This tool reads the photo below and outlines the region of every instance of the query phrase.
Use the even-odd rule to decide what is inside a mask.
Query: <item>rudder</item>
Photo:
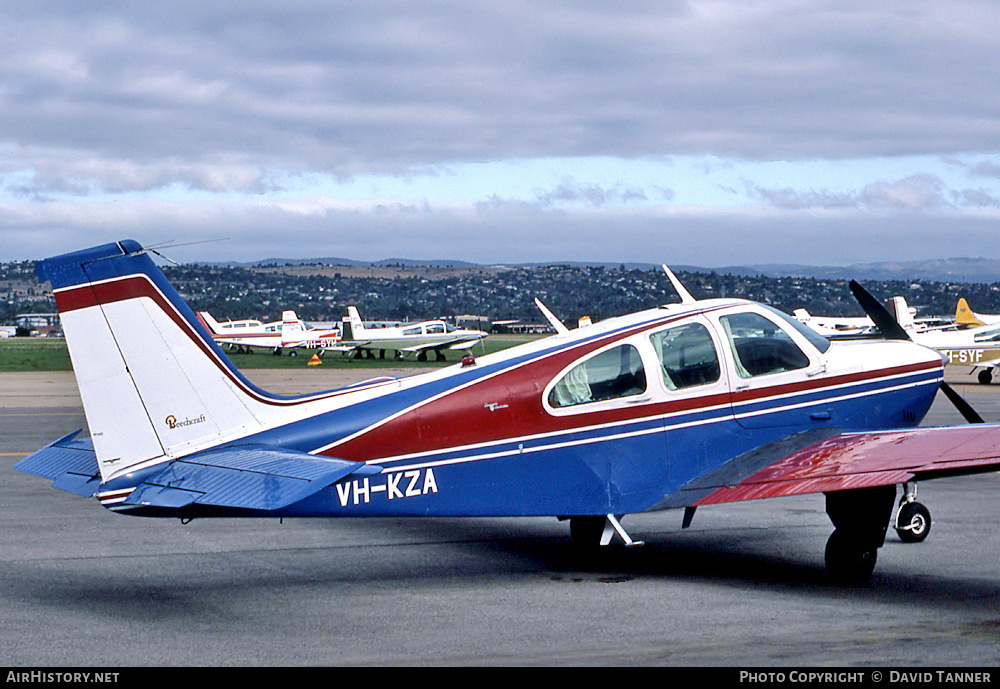
[[[51,282],[103,481],[140,467],[150,466],[257,430],[273,414],[267,394],[251,385],[233,366],[212,340],[210,335],[137,242],[127,240],[46,259],[35,264],[39,280]]]

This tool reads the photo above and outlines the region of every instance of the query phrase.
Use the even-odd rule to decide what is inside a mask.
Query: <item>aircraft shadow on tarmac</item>
[[[329,547],[312,544],[296,547],[293,532],[280,548],[246,545],[221,551],[125,556],[126,566],[96,559],[65,565],[73,571],[52,572],[51,565],[26,563],[5,573],[7,595],[30,600],[49,609],[65,609],[121,619],[202,619],[213,614],[204,601],[213,600],[220,611],[239,605],[242,598],[303,589],[325,597],[370,587],[396,587],[401,591],[442,583],[467,581],[478,588],[540,576],[556,584],[605,585],[654,580],[662,584],[703,582],[707,586],[826,600],[847,600],[941,611],[967,610],[970,603],[989,609],[1000,609],[1000,581],[953,577],[936,571],[921,573],[919,557],[897,566],[882,567],[868,583],[854,587],[835,584],[826,574],[821,553],[827,533],[814,526],[740,527],[683,532],[676,530],[643,530],[643,546],[627,548],[619,543],[587,552],[571,542],[567,524],[551,519],[414,518],[403,520],[380,519],[336,520],[306,526],[329,531]],[[927,544],[901,544],[890,534],[882,551],[926,548]],[[204,520],[213,537],[227,530],[223,522]]]

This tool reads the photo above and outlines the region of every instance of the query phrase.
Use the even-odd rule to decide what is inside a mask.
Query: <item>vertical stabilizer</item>
[[[253,386],[234,369],[190,308],[186,305],[138,243],[129,240],[47,259],[36,264],[39,280],[51,282],[103,480],[228,440],[258,429],[275,411],[269,404],[268,395]]]
[[[342,339],[345,341],[356,341],[364,339],[365,327],[358,310],[355,306],[348,306],[348,315],[343,318],[342,327]]]
[[[886,305],[889,312],[903,329],[908,331],[915,329],[914,310],[909,308],[905,300],[902,296],[895,296],[888,301]]]
[[[974,327],[986,325],[970,308],[965,298],[960,298],[957,305],[955,319],[957,324]]]
[[[222,335],[223,333],[221,326],[215,318],[207,311],[199,311],[198,316],[199,320],[212,335]]]

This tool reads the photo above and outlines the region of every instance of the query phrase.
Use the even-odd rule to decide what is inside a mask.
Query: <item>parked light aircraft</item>
[[[805,309],[800,308],[793,311],[794,317],[820,334],[826,336],[862,334],[869,331],[874,327],[874,323],[867,317],[833,317],[813,316]]]
[[[39,280],[52,282],[91,436],[67,435],[20,461],[15,468],[53,480],[53,487],[90,497],[118,513],[187,519],[217,516],[554,516],[568,519],[572,539],[586,545],[608,544],[616,535],[628,545],[636,545],[620,522],[628,513],[683,508],[686,527],[699,506],[799,494],[822,494],[834,528],[824,556],[831,575],[849,581],[868,579],[890,524],[899,484],[1000,468],[1000,426],[978,423],[950,428],[917,428],[940,388],[970,422],[983,421],[944,381],[942,356],[914,342],[859,285],[855,294],[886,336],[886,341],[831,342],[770,307],[732,298],[691,301],[613,318],[421,375],[376,379],[331,391],[295,397],[274,395],[253,385],[237,370],[138,243],[127,240],[38,261]],[[908,491],[894,523],[901,535],[927,527]]]
[[[973,372],[978,371],[977,379],[982,384],[989,384],[997,367],[1000,366],[1000,324],[995,324],[956,330],[946,330],[917,333],[912,334],[914,341],[939,351],[953,364],[965,364],[971,366]]]
[[[837,339],[873,335],[877,336],[877,329],[870,317],[835,317],[813,316],[805,309],[801,308],[793,311],[793,317],[810,327],[821,335]],[[953,322],[934,317],[916,319],[916,309],[907,305],[903,297],[897,296],[889,300],[887,307],[891,315],[909,332],[921,332],[951,328],[955,327]]]
[[[969,306],[965,298],[960,298],[956,308],[955,322],[960,325],[964,326],[973,327],[988,325],[1000,325],[1000,315],[990,314],[980,314],[973,311]]]
[[[298,318],[294,310],[283,311],[282,321],[266,323],[254,320],[229,321],[221,324],[206,311],[199,312],[198,316],[201,322],[208,330],[216,343],[243,351],[253,348],[269,349],[275,354],[279,354],[285,349],[291,349],[294,356],[296,350],[301,348],[324,349],[339,343],[341,336],[339,329],[324,329],[312,328]]]
[[[981,384],[991,383],[994,369],[1000,364],[1000,324],[961,327],[957,322],[945,326],[935,327],[920,324],[913,319],[914,309],[907,307],[904,297],[896,296],[889,301],[888,309],[913,341],[938,351],[947,358],[947,363],[971,365],[973,372],[979,370],[978,379]]]
[[[395,351],[398,358],[414,352],[418,360],[426,360],[428,353],[433,351],[438,361],[444,360],[443,350],[468,350],[489,335],[485,331],[455,328],[441,320],[435,320],[378,328],[366,327],[357,308],[351,305],[342,322],[342,340],[326,348],[330,350],[355,353],[379,351],[383,358],[386,351]]]

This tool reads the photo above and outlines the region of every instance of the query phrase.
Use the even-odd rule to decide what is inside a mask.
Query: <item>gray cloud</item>
[[[869,183],[859,190],[847,193],[839,193],[826,190],[800,190],[789,187],[771,189],[746,182],[747,196],[765,201],[780,209],[801,210],[816,208],[882,208],[912,210],[931,209],[953,206],[962,207],[994,207],[998,205],[997,199],[987,191],[980,189],[948,189],[940,178],[931,174],[915,174],[894,182],[881,181]]]
[[[725,7],[685,2],[633,3],[626,9],[582,3],[465,3],[427,5],[406,2],[158,3],[137,1],[122,8],[116,4],[56,2],[3,3],[4,42],[0,42],[0,139],[53,160],[69,160],[67,171],[54,163],[37,183],[57,189],[77,178],[107,189],[142,189],[172,181],[198,189],[252,190],[266,184],[267,170],[311,170],[347,174],[363,171],[402,172],[414,165],[533,156],[713,154],[746,158],[847,157],[995,149],[998,133],[994,101],[996,36],[1000,34],[1000,18],[989,1],[888,3],[875,12],[867,2],[792,4],[776,0]],[[223,170],[220,174],[191,172],[209,166]],[[127,165],[143,174],[122,174]],[[35,164],[28,154],[18,164]]]
[[[554,189],[546,191],[538,191],[536,203],[542,207],[549,207],[563,203],[572,203],[581,202],[596,207],[604,206],[611,203],[618,204],[647,200],[647,195],[641,188],[624,186],[620,184],[610,188],[589,184],[580,184],[569,178]],[[661,196],[669,195],[669,190],[660,190]]]
[[[222,3],[133,1],[129,3],[0,0],[0,240],[9,258],[34,257],[54,247],[138,235],[145,242],[239,235],[240,240],[207,251],[248,259],[284,252],[301,240],[305,252],[376,258],[387,241],[396,255],[513,260],[641,256],[717,265],[749,253],[737,238],[753,235],[752,249],[786,254],[759,260],[798,260],[834,235],[862,246],[892,230],[929,252],[958,227],[975,236],[990,218],[955,214],[957,209],[996,209],[996,194],[975,185],[1000,178],[1000,168],[989,160],[969,168],[970,188],[952,189],[932,174],[871,183],[849,192],[750,185],[746,189],[766,210],[684,211],[638,209],[630,201],[670,201],[681,184],[588,183],[568,180],[524,201],[492,197],[467,207],[414,203],[338,204],[321,200],[284,203],[233,196],[277,190],[282,179],[318,172],[344,177],[364,173],[406,175],[459,163],[547,157],[601,156],[650,159],[684,155],[767,161],[996,153],[1000,134],[995,102],[995,64],[1000,22],[993,0],[894,0],[889,2],[761,0],[753,4],[639,0],[626,6],[585,2],[357,2],[345,0]],[[198,201],[176,202],[170,190],[196,190]]]

